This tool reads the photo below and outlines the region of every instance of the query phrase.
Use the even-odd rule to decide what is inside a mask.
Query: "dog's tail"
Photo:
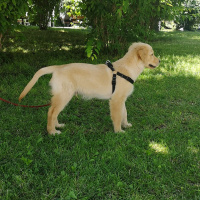
[[[52,74],[58,66],[48,66],[50,67],[46,67],[42,68],[36,72],[32,79],[30,81],[24,89],[22,93],[21,93],[19,97],[19,101],[21,101],[21,99],[25,97],[27,93],[28,93],[38,80],[40,77],[46,74]]]

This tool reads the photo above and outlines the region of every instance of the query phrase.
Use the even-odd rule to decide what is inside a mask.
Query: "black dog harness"
[[[113,73],[112,84],[112,93],[114,93],[116,85],[116,75],[117,75],[123,78],[132,84],[134,83],[134,80],[127,76],[119,72],[116,72],[112,64],[108,59],[106,62],[106,65],[111,69]]]

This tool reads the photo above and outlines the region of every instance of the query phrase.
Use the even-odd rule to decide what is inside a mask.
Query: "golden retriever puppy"
[[[118,72],[136,81],[137,77],[141,74],[145,67],[154,68],[158,66],[160,61],[154,55],[154,51],[150,45],[143,43],[133,43],[124,57],[112,63],[115,71],[113,71],[105,64],[100,64],[96,65],[80,63],[75,63],[58,66],[51,66],[43,68],[37,71],[30,82],[27,85],[19,97],[19,101],[27,94],[42,75],[48,74],[52,74],[52,78],[50,82],[52,92],[51,107],[49,108],[48,115],[47,132],[52,135],[60,134],[60,131],[56,130],[56,127],[63,127],[65,124],[59,124],[57,118],[59,114],[64,108],[75,94],[79,94],[88,99],[92,98],[105,99],[109,99],[111,119],[112,119],[115,132],[123,132],[122,127],[129,127],[133,126],[127,121],[127,112],[125,104],[127,98],[133,91],[133,84],[132,84],[124,78],[116,75],[116,83],[114,92],[111,90],[113,89],[112,82],[114,75]]]

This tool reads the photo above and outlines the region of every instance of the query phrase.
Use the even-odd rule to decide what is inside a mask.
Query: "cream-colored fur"
[[[27,94],[42,75],[49,74],[53,74],[50,83],[52,90],[51,106],[48,112],[48,118],[47,129],[49,134],[55,135],[61,133],[55,128],[64,126],[64,124],[59,124],[57,118],[59,114],[64,108],[75,94],[79,94],[86,98],[110,99],[110,108],[111,118],[113,122],[115,132],[122,132],[122,127],[129,127],[133,126],[127,121],[127,112],[125,104],[126,99],[133,91],[133,86],[130,82],[118,76],[117,75],[115,92],[112,95],[112,80],[113,72],[104,64],[95,65],[79,63],[74,63],[58,66],[51,66],[43,68],[37,71],[30,82],[27,85],[19,97],[19,101]],[[124,57],[112,63],[115,69],[116,70],[130,77],[135,81],[140,74],[141,74],[145,67],[154,68],[159,65],[159,59],[155,57],[152,47],[150,45],[143,43],[133,43]]]

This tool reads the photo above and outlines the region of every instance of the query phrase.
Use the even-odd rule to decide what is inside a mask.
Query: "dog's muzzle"
[[[156,68],[156,66],[150,64],[148,65],[152,68]]]

